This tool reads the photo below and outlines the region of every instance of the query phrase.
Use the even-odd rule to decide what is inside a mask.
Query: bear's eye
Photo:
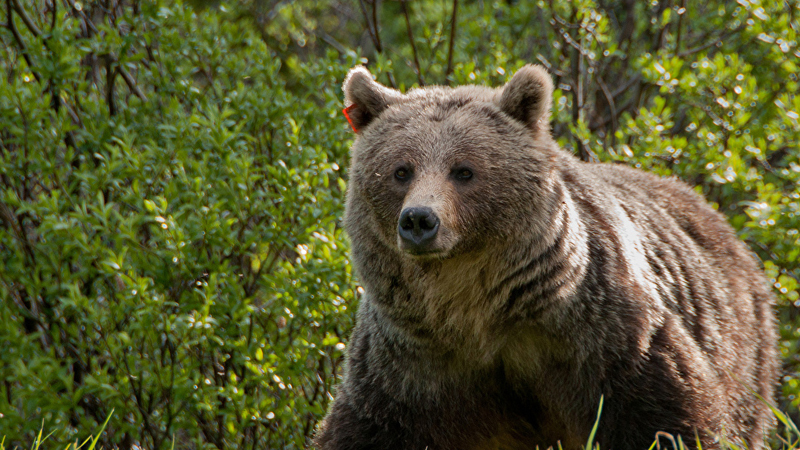
[[[461,169],[456,169],[455,174],[455,178],[459,180],[464,181],[468,180],[472,178],[473,174],[471,170],[467,168],[459,168]]]
[[[403,167],[399,167],[401,168],[396,169],[394,174],[395,178],[401,181],[404,181],[410,178],[411,173],[410,169]]]

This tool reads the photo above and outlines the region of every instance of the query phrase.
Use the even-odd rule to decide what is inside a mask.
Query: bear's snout
[[[439,227],[440,221],[438,217],[432,209],[428,207],[410,207],[404,209],[401,213],[398,225],[398,232],[403,244],[404,249],[412,253],[424,253],[430,250],[431,244],[436,238]]]

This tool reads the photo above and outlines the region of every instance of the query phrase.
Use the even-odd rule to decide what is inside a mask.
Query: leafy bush
[[[785,369],[783,405],[796,420],[800,391],[800,294],[800,144],[798,77],[800,2],[712,1],[701,4],[679,1],[439,2],[282,1],[250,0],[230,4],[195,0],[194,6],[158,1],[124,1],[111,8],[104,2],[49,1],[31,5],[9,0],[0,9],[0,70],[0,256],[0,377],[0,432],[11,445],[28,446],[44,424],[60,447],[98,428],[114,408],[100,445],[168,449],[172,441],[184,448],[302,448],[326,407],[359,294],[346,259],[347,243],[339,228],[350,134],[342,117],[340,83],[347,68],[364,61],[383,83],[403,89],[422,84],[504,83],[519,66],[532,61],[546,65],[556,80],[552,126],[560,143],[583,158],[626,163],[687,180],[719,207],[761,258],[778,295]]]
[[[339,164],[345,165],[349,134],[337,115],[344,65],[325,61],[286,67],[252,30],[223,9],[201,15],[182,5],[140,3],[110,11],[100,4],[21,7],[5,14],[15,29],[2,29],[2,70],[7,83],[0,83],[0,255],[3,269],[0,273],[0,372],[4,385],[0,399],[0,431],[8,445],[28,446],[43,426],[56,431],[49,440],[60,448],[103,423],[112,408],[116,411],[101,442],[106,447],[169,448],[173,439],[180,445],[202,447],[300,448],[325,409],[351,319],[348,308],[356,298],[339,220],[344,186]],[[301,88],[287,89],[290,80],[302,80]]]

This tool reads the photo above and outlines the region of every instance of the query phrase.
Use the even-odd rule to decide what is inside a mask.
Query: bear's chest
[[[498,323],[502,321],[501,312],[502,308],[496,295],[490,295],[487,279],[491,277],[487,273],[494,262],[481,257],[473,260],[459,262],[445,261],[429,266],[410,265],[403,268],[400,274],[400,281],[394,284],[395,290],[389,293],[394,299],[393,304],[412,312],[416,316],[419,325],[431,331],[436,339],[444,346],[452,348],[460,353],[466,351],[467,355],[479,361],[491,359],[503,343]]]

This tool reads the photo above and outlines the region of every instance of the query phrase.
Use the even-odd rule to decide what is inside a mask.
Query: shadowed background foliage
[[[349,66],[365,63],[382,83],[403,90],[424,84],[501,84],[525,62],[544,64],[556,80],[552,129],[562,145],[584,159],[624,163],[690,182],[724,213],[762,261],[778,295],[784,365],[782,408],[797,418],[800,321],[800,145],[798,80],[800,1],[593,1],[503,1],[254,0],[230,3],[103,0],[5,0],[0,8],[0,309],[0,432],[7,446],[28,447],[44,424],[50,446],[64,446],[93,432],[115,410],[99,442],[106,448],[265,448],[303,448],[330,400],[360,292],[347,261],[347,243],[340,226],[351,132],[341,114],[341,81]]]

